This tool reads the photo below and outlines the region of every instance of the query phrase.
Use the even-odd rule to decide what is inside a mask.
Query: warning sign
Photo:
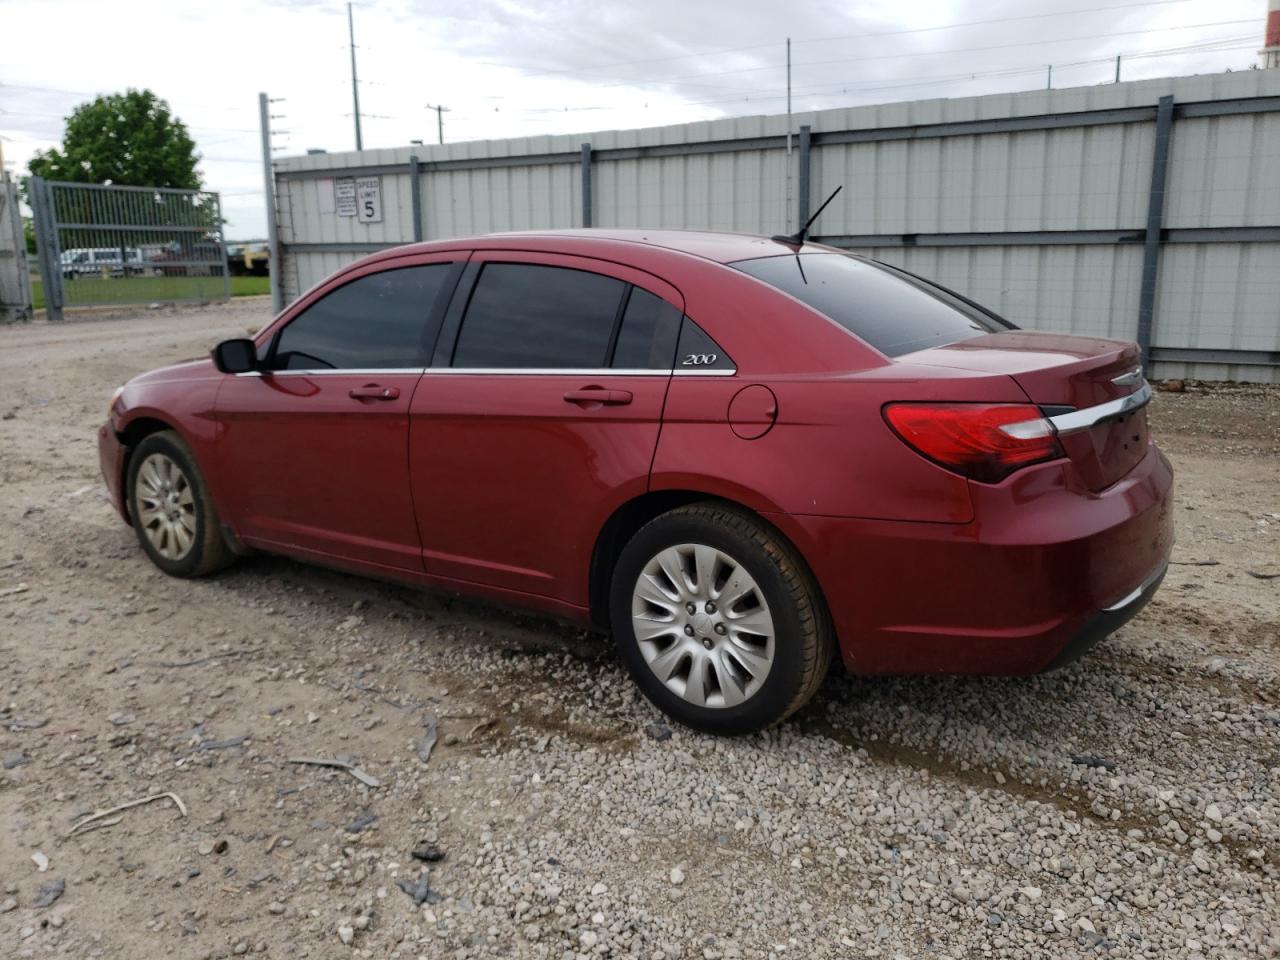
[[[334,198],[334,204],[337,215],[346,217],[357,216],[356,186],[355,178],[347,177],[333,180]]]

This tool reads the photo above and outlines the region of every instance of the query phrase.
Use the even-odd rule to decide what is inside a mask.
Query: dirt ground
[[[1280,956],[1280,390],[1190,385],[1186,393],[1160,393],[1151,410],[1153,433],[1177,469],[1176,562],[1151,606],[1082,664],[1036,679],[832,677],[809,708],[779,730],[728,742],[672,728],[633,692],[606,640],[538,619],[261,556],[204,581],[170,580],[153,567],[106,501],[93,437],[114,387],[148,368],[194,355],[266,321],[263,301],[0,329],[0,756],[0,957],[307,957],[634,956],[655,957]],[[89,823],[71,832],[83,815],[167,791],[176,794]],[[291,763],[297,757],[349,760],[378,784],[367,784],[346,770]],[[419,755],[432,716],[439,736],[427,763]]]

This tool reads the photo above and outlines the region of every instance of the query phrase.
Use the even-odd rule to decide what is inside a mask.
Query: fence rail
[[[60,320],[64,307],[166,301],[228,299],[230,290],[219,195],[213,192],[162,188],[52,182],[35,176],[27,183],[39,253],[39,268],[49,319]]]
[[[800,222],[839,184],[845,189],[815,227],[815,239],[918,271],[995,308],[1022,326],[1139,340],[1157,375],[1280,381],[1280,70],[1136,82],[1099,87],[837,110],[801,115],[790,139],[784,117],[759,117],[641,130],[289,158],[273,164],[274,210],[283,298],[290,299],[358,255],[407,242],[495,231],[586,226],[713,229],[773,234]],[[360,185],[378,197],[377,217],[364,217],[343,199]]]

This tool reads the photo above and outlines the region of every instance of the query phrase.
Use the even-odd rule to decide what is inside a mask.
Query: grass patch
[[[178,300],[221,299],[224,292],[224,277],[135,277],[103,279],[94,277],[64,280],[65,307],[95,304],[120,304],[162,302]],[[270,293],[270,278],[265,276],[231,276],[230,291],[232,297],[264,295]],[[43,309],[45,305],[42,281],[32,280],[34,309]]]

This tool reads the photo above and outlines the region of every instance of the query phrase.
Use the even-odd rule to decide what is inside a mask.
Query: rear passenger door
[[[460,581],[587,606],[589,560],[597,533],[618,504],[646,490],[678,337],[684,299],[674,287],[644,272],[602,261],[544,254],[486,251],[474,254],[450,308],[433,362],[416,391],[410,413],[410,472],[427,573],[444,581]]]

